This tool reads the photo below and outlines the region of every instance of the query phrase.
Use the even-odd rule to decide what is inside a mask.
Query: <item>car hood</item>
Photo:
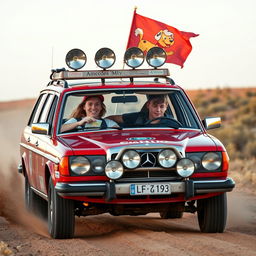
[[[106,154],[109,150],[113,150],[117,152],[123,147],[136,148],[142,147],[145,148],[173,147],[184,156],[185,152],[206,151],[217,151],[217,146],[214,137],[211,137],[199,130],[172,130],[168,129],[164,130],[140,129],[142,130],[118,130],[100,131],[88,133],[72,134],[68,134],[61,136],[61,140],[72,149],[74,154],[85,154],[89,155],[100,154]]]

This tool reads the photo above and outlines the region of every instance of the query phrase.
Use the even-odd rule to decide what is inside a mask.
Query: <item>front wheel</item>
[[[197,209],[198,221],[201,232],[208,233],[223,233],[226,225],[227,213],[227,204],[226,193],[223,193],[223,194],[213,197],[205,199],[197,200]]]
[[[48,229],[50,234],[52,238],[60,238],[58,239],[72,238],[74,235],[75,218],[74,211],[74,202],[71,200],[65,199],[59,196],[56,192],[51,177],[50,179],[48,193]]]

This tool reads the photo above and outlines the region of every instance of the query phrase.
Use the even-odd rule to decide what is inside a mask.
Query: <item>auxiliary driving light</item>
[[[122,159],[123,164],[126,168],[133,169],[139,166],[140,162],[141,162],[141,158],[138,152],[134,150],[129,150],[127,151],[123,154]]]
[[[187,158],[183,158],[179,160],[177,164],[177,173],[182,177],[186,178],[190,176],[194,173],[195,167],[194,162],[191,160]]]
[[[105,168],[105,172],[107,177],[111,179],[119,179],[123,174],[123,167],[121,163],[118,161],[114,160],[109,162],[108,162]]]
[[[142,65],[144,61],[144,54],[142,50],[140,48],[136,47],[132,47],[126,50],[124,57],[124,60],[127,65],[132,68],[136,68]]]
[[[81,50],[76,48],[71,50],[67,53],[66,58],[65,60],[68,67],[74,70],[77,70],[82,68],[86,63],[87,59],[86,54]]]
[[[158,161],[161,166],[165,168],[170,168],[174,166],[177,160],[177,157],[173,150],[167,149],[163,150],[158,154]]]
[[[147,63],[151,66],[156,68],[162,66],[165,62],[167,57],[166,53],[162,48],[158,47],[152,47],[148,52],[146,58]]]
[[[98,67],[105,69],[110,68],[115,62],[116,58],[115,54],[111,49],[107,48],[102,48],[98,50],[95,55],[95,61]]]

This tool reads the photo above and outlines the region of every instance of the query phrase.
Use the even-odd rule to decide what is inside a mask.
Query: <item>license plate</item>
[[[171,194],[171,187],[169,183],[151,183],[149,184],[131,184],[130,187],[130,195],[158,195],[167,194]]]

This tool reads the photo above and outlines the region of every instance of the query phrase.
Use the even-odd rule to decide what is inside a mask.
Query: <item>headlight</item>
[[[142,65],[144,61],[144,55],[143,51],[140,48],[134,47],[130,48],[125,52],[124,60],[125,62],[129,67],[136,68]]]
[[[183,158],[179,160],[177,164],[177,172],[180,176],[185,178],[190,176],[194,173],[195,167],[194,162],[192,160],[185,158]]]
[[[203,157],[202,160],[202,164],[204,168],[210,171],[213,171],[218,169],[221,165],[221,158],[218,154],[213,152],[208,152],[210,153],[206,153]]]
[[[66,56],[66,63],[69,68],[76,70],[81,69],[86,63],[87,59],[86,54],[81,50],[76,48],[69,51]]]
[[[113,160],[113,161],[108,162],[105,168],[105,172],[107,177],[111,179],[119,179],[123,174],[123,168],[122,164],[118,161]]]
[[[95,61],[98,67],[105,69],[110,68],[115,62],[116,58],[115,54],[111,49],[107,48],[102,48],[98,50],[95,55]]]
[[[122,161],[125,167],[130,169],[134,169],[134,168],[138,167],[141,161],[141,160],[140,156],[138,152],[134,150],[129,150],[125,152],[122,157]]]
[[[174,166],[177,160],[177,157],[173,150],[165,149],[166,150],[162,150],[158,155],[158,161],[161,166],[165,168],[169,168]]]
[[[147,63],[151,66],[155,68],[162,66],[166,61],[167,55],[165,51],[162,48],[158,47],[153,47],[147,52],[146,59]]]
[[[188,154],[187,157],[194,162],[195,166],[195,170],[199,170],[200,166],[202,169],[201,164],[201,153],[197,154],[199,153],[194,153],[192,154]]]
[[[71,157],[70,167],[71,171],[76,174],[79,175],[83,175],[89,171],[90,169],[90,164],[89,160],[86,157],[80,156],[72,158]]]
[[[94,173],[98,174],[102,174],[104,171],[105,161],[104,157],[96,157],[98,158],[90,159],[91,161],[91,168]]]

